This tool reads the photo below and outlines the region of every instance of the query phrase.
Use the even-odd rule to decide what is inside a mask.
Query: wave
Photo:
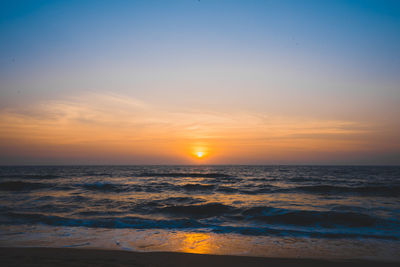
[[[399,222],[396,222],[376,217],[359,212],[347,211],[324,211],[296,210],[282,209],[265,206],[247,208],[245,207],[238,207],[217,203],[195,204],[160,206],[160,202],[153,206],[143,208],[142,204],[134,211],[143,212],[147,214],[163,214],[183,218],[207,218],[218,217],[236,221],[249,222],[254,222],[271,225],[282,225],[305,226],[314,227],[316,226],[328,228],[345,227],[375,227],[378,225],[395,225],[400,226]]]
[[[85,176],[94,176],[98,177],[96,176],[101,177],[112,177],[112,174],[110,173],[106,173],[90,172],[86,172],[82,174]]]
[[[95,183],[75,184],[76,187],[81,188],[92,191],[97,191],[105,193],[113,193],[134,192],[160,192],[163,190],[167,190],[167,188],[162,189],[156,187],[152,185],[151,184],[146,186],[131,184],[109,183],[111,182],[93,182]],[[160,188],[164,185],[160,184],[159,186]]]
[[[204,227],[205,225],[195,220],[189,219],[165,220],[155,220],[131,216],[112,218],[114,217],[104,217],[92,219],[69,218],[60,216],[51,216],[38,213],[24,213],[8,212],[7,215],[13,219],[13,224],[31,224],[40,223],[55,226],[80,226],[96,228],[123,228],[146,229],[158,228],[159,229],[168,229],[197,228]],[[4,224],[4,222],[0,217],[0,224]]]
[[[75,184],[75,186],[83,188],[87,190],[95,191],[108,192],[114,192],[118,193],[125,192],[140,192],[159,193],[167,191],[174,191],[197,192],[210,192],[217,188],[215,185],[199,184],[194,184],[174,185],[170,183],[163,182],[159,183],[154,182],[143,185],[129,184],[122,184],[106,182],[93,182],[95,183]]]
[[[366,186],[358,187],[344,186],[322,185],[314,185],[312,186],[299,186],[294,188],[281,190],[282,191],[300,191],[308,193],[331,194],[342,194],[344,193],[349,194],[370,195],[385,196],[400,197],[400,186],[393,185],[389,186]]]
[[[222,173],[189,173],[183,172],[169,173],[171,172],[163,173],[152,173],[145,172],[138,175],[136,176],[143,177],[168,177],[183,178],[187,177],[198,178],[232,178],[232,176]]]
[[[215,189],[215,186],[213,185],[194,184],[193,184],[186,184],[182,186],[183,189],[187,191],[209,191]]]
[[[249,195],[283,193],[293,193],[300,192],[312,194],[336,195],[351,194],[362,196],[373,196],[400,197],[400,186],[372,186],[356,187],[344,186],[322,185],[299,186],[290,188],[281,188],[272,185],[250,186],[233,187],[225,185],[191,183],[180,185],[175,185],[171,183],[163,182],[153,182],[141,185],[135,184],[126,184],[106,182],[92,182],[94,183],[76,184],[74,186],[93,191],[110,192],[114,192],[118,193],[125,192],[140,192],[159,193],[169,191],[173,191],[177,192],[181,191],[188,192],[210,193],[215,192],[231,194],[235,193]],[[30,184],[33,189],[40,186],[39,184],[24,182],[6,182],[0,183],[0,187],[6,188],[19,187],[23,188],[24,183],[28,188]],[[45,183],[43,187],[47,187]]]
[[[187,204],[196,204],[201,203],[206,201],[207,200],[197,198],[187,197],[168,197],[170,198],[154,200],[147,202],[144,203],[144,205],[149,206],[163,206],[168,205]]]
[[[293,177],[288,179],[289,181],[294,182],[300,182],[298,183],[307,182],[311,182],[309,181],[316,182],[322,182],[325,180],[321,178],[311,177],[303,177],[299,176],[297,177]]]
[[[377,185],[357,186],[313,185],[298,186],[289,188],[281,188],[267,184],[255,186],[243,185],[233,187],[228,185],[209,183],[199,184],[201,183],[190,183],[179,185],[166,182],[153,182],[140,184],[120,183],[105,182],[101,181],[89,183],[74,184],[70,185],[66,184],[48,183],[21,181],[5,181],[0,183],[0,191],[28,191],[44,189],[48,188],[52,190],[69,190],[79,188],[91,191],[97,191],[105,193],[110,192],[118,193],[129,192],[137,192],[160,193],[168,191],[175,192],[183,191],[189,193],[199,193],[208,194],[216,192],[226,194],[237,194],[252,195],[263,194],[286,193],[302,193],[328,195],[341,195],[348,194],[362,196],[400,197],[400,185],[383,186]]]
[[[0,185],[0,190],[3,191],[27,191],[36,190],[53,187],[54,186],[53,184],[41,183],[32,182],[16,181],[8,181],[6,182],[1,182]]]
[[[40,224],[93,227],[146,229],[155,228],[182,229],[187,228],[210,231],[253,235],[303,235],[329,237],[369,237],[385,235],[400,239],[400,223],[397,203],[400,196],[400,168],[384,168],[378,171],[368,169],[347,169],[345,174],[335,174],[332,167],[284,167],[285,171],[269,166],[265,172],[263,167],[236,166],[214,167],[187,167],[141,166],[103,167],[90,167],[0,168],[0,224]]]
[[[236,193],[240,191],[238,189],[226,186],[218,186],[216,190],[217,192],[224,193]]]
[[[75,187],[82,188],[86,190],[92,191],[96,191],[106,193],[113,193],[136,192],[159,193],[166,191],[170,191],[183,190],[184,188],[180,186],[176,186],[172,184],[163,182],[164,183],[150,183],[141,185],[135,184],[123,184],[119,183],[101,182],[92,182],[94,183],[75,184]],[[187,188],[188,191],[191,188]]]
[[[89,190],[101,191],[105,192],[109,191],[110,192],[122,192],[131,191],[131,189],[129,186],[122,184],[116,184],[105,182],[96,182],[94,183],[80,184],[76,184],[76,186],[79,186]]]
[[[24,213],[8,212],[7,214],[12,220],[12,225],[31,224],[37,224],[39,223],[54,226],[80,227],[79,226],[94,228],[105,228],[118,229],[122,228],[139,229],[178,229],[183,230],[188,229],[192,230],[209,231],[217,233],[233,233],[245,235],[284,236],[299,236],[323,238],[369,238],[393,240],[399,240],[399,236],[389,235],[382,233],[356,232],[332,232],[319,229],[305,230],[280,229],[264,226],[227,226],[217,225],[188,218],[174,219],[164,219],[156,220],[139,217],[129,216],[113,218],[111,217],[103,217],[92,219],[84,219],[70,218],[59,216],[51,216],[38,213]],[[0,218],[0,224],[11,224],[1,217]]]
[[[10,174],[6,175],[2,175],[0,178],[3,179],[34,179],[38,180],[43,179],[54,179],[61,178],[63,177],[58,175],[42,174]]]
[[[309,231],[305,230],[300,230],[278,229],[266,227],[241,227],[226,226],[222,227],[217,227],[211,231],[218,233],[232,233],[245,235],[256,236],[275,236],[286,237],[290,236],[297,237],[329,238],[329,239],[350,238],[367,238],[372,239],[395,240],[400,240],[400,238],[397,236],[382,234],[361,233],[343,232],[330,232],[319,230],[314,229]]]
[[[353,227],[373,227],[378,224],[385,225],[389,223],[385,220],[376,218],[366,214],[361,213],[349,212],[327,211],[320,211],[298,210],[294,211],[281,209],[267,208],[262,207],[260,208],[251,208],[242,213],[247,220],[252,220],[259,221],[270,224],[284,224],[289,225],[312,226],[321,226],[327,228],[334,228],[338,226]]]
[[[279,188],[274,186],[268,185],[267,186],[255,187],[249,187],[238,191],[242,194],[256,195],[257,194],[265,194],[274,193],[278,192]]]
[[[169,206],[162,208],[155,209],[154,212],[181,216],[199,218],[204,218],[217,216],[221,216],[232,213],[232,212],[236,211],[236,208],[218,203],[206,203],[208,204],[196,205],[179,205]]]
[[[162,210],[163,208],[177,206],[184,204],[182,205],[193,205],[206,202],[204,201],[206,200],[196,198],[186,197],[170,197],[170,198],[154,200],[149,201],[131,206],[126,207],[126,209],[132,212],[138,213],[141,214],[154,214],[158,211],[159,213],[163,213]]]

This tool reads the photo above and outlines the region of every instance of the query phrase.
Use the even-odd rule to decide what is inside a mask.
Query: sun
[[[198,163],[203,162],[207,159],[208,160],[210,153],[210,152],[209,148],[204,145],[195,145],[189,149],[191,150],[190,152],[192,159],[193,159]]]
[[[196,152],[196,156],[199,158],[202,158],[204,156],[204,152]]]

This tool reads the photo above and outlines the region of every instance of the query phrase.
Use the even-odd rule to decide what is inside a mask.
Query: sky
[[[62,1],[8,1],[0,0],[0,165],[109,164],[301,164],[400,165],[400,1],[334,1],[222,0]]]

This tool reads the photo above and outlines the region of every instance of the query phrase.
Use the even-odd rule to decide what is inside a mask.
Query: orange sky
[[[61,101],[50,101],[16,110],[7,109],[0,112],[0,123],[2,130],[0,134],[0,145],[11,157],[36,158],[37,162],[48,161],[55,163],[69,161],[74,163],[149,164],[223,164],[238,163],[249,164],[274,163],[323,163],[340,159],[344,155],[357,158],[365,154],[389,150],[394,148],[388,136],[377,137],[371,125],[348,121],[326,120],[298,117],[286,117],[240,111],[219,112],[186,108],[165,108],[127,97],[110,93],[106,94],[91,93]],[[195,154],[202,151],[205,155],[199,159]]]

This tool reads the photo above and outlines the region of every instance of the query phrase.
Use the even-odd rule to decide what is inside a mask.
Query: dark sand
[[[0,266],[7,266],[91,266],[172,266],[209,267],[216,266],[220,267],[227,266],[233,267],[238,266],[252,267],[253,266],[322,266],[326,267],[333,266],[399,266],[399,263],[380,262],[360,260],[348,260],[336,261],[305,259],[292,259],[234,256],[205,255],[168,252],[146,252],[148,253],[108,250],[85,249],[63,248],[0,248]]]

